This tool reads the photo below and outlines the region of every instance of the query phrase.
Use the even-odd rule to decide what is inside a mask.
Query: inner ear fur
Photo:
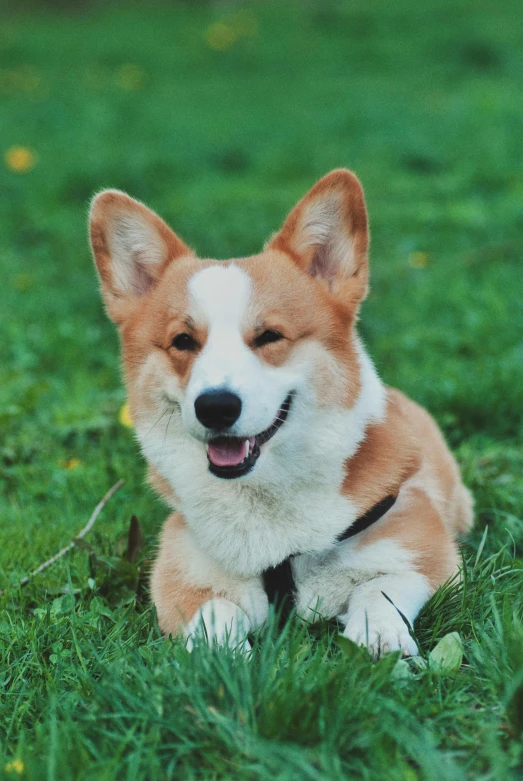
[[[157,214],[138,201],[117,190],[104,190],[92,200],[89,225],[92,251],[100,279],[103,297],[110,317],[116,321],[121,320],[121,313],[129,302],[138,299],[150,291],[156,284],[169,263],[180,256],[194,255],[189,248],[166,224]]]
[[[347,169],[337,169],[320,179],[316,184],[289,214],[282,228],[269,242],[268,248],[284,252],[303,270],[333,291],[342,293],[357,303],[365,297],[368,287],[368,254],[369,236],[367,212],[362,187],[357,177]]]

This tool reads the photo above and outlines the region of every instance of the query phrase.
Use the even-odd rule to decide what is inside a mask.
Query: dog
[[[459,571],[458,536],[473,524],[472,500],[443,437],[431,416],[404,394],[383,384],[356,331],[359,306],[368,293],[368,218],[361,184],[352,172],[340,168],[324,176],[296,206],[259,255],[225,261],[201,260],[152,210],[118,190],[104,190],[93,199],[90,217],[91,243],[107,313],[119,328],[129,403],[137,437],[149,467],[149,480],[175,512],[165,521],[151,579],[151,593],[163,633],[185,635],[189,648],[202,641],[249,649],[248,635],[267,621],[271,603],[284,613],[292,606],[305,621],[337,617],[346,636],[376,657],[394,650],[407,657],[418,652],[410,626],[434,590]]]

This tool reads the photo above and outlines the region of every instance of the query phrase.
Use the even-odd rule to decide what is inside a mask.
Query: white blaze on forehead
[[[189,281],[188,287],[190,295],[211,331],[218,327],[223,329],[240,331],[243,319],[250,300],[252,286],[249,276],[241,269],[233,265],[228,266],[213,266],[197,272]]]
[[[188,389],[190,397],[212,387],[226,386],[239,393],[244,389],[257,361],[244,343],[242,327],[250,301],[252,285],[249,276],[237,266],[213,266],[199,271],[190,279],[188,287],[191,300],[190,313],[196,321],[202,322],[208,329],[207,341],[193,368],[191,379]]]

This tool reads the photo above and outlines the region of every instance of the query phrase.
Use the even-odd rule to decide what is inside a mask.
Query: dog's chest
[[[356,509],[350,500],[342,495],[332,486],[312,487],[302,486],[301,490],[293,485],[288,491],[254,492],[246,490],[237,492],[232,502],[224,499],[222,490],[202,492],[198,498],[188,495],[182,498],[185,517],[199,546],[205,550],[229,572],[244,577],[258,575],[268,568],[276,565],[289,556],[299,553],[325,550],[331,546],[337,535],[353,522],[357,515]]]
[[[230,574],[245,577],[256,576],[295,553],[324,551],[358,516],[358,509],[350,499],[341,493],[345,460],[355,448],[361,434],[358,426],[354,433],[354,413],[341,412],[324,418],[320,416],[316,426],[300,427],[297,436],[284,438],[266,452],[252,479],[243,481],[218,479],[209,474],[205,450],[200,443],[184,435],[179,424],[173,420],[171,446],[165,448],[162,441],[152,435],[141,437],[143,452],[172,485],[179,500],[178,508],[183,514],[197,545]],[[299,442],[298,435],[308,428],[309,438]]]

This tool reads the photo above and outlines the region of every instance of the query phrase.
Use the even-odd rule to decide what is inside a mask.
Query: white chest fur
[[[219,563],[226,571],[241,577],[250,577],[296,553],[322,550],[329,547],[336,536],[355,520],[359,511],[349,499],[340,494],[346,445],[341,447],[348,422],[329,412],[330,425],[322,425],[323,436],[308,427],[308,437],[297,442],[293,435],[291,419],[285,437],[270,442],[253,473],[240,480],[226,481],[209,474],[205,446],[185,435],[180,421],[171,422],[169,445],[164,447],[159,434],[157,442],[151,436],[144,440],[143,448],[147,457],[172,484],[180,501],[180,507],[197,545]],[[315,445],[307,447],[307,441]]]

